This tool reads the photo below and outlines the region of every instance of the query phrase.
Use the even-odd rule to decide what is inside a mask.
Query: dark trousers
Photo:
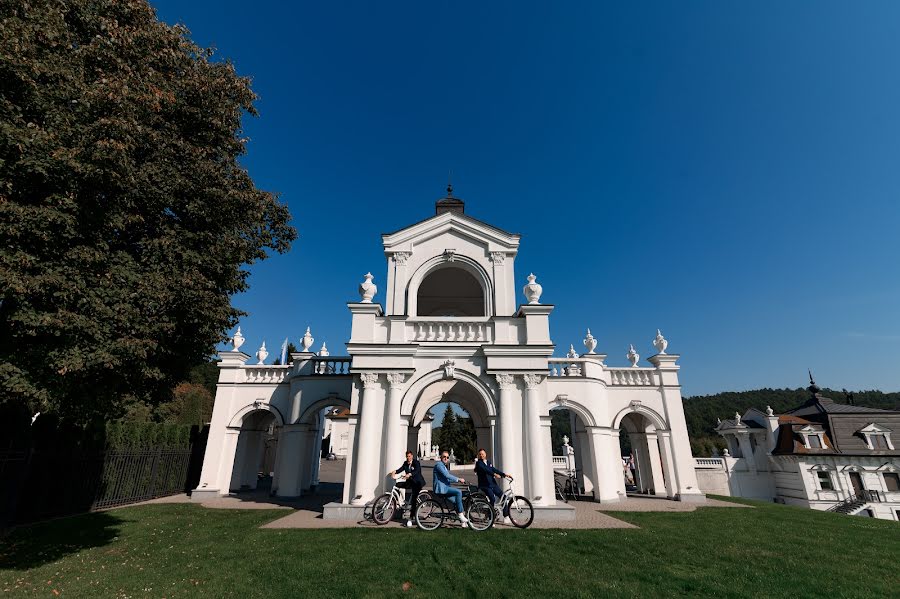
[[[495,485],[490,485],[492,486],[479,487],[480,490],[484,492],[487,496],[490,502],[493,506],[498,498],[502,496],[502,491]],[[509,516],[509,507],[505,506],[503,513],[504,517]]]
[[[418,500],[418,496],[424,485],[413,480],[408,480],[397,483],[396,487],[412,490],[410,518],[414,515]]]

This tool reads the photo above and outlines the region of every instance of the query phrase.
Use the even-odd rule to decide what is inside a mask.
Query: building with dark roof
[[[721,420],[715,430],[727,440],[728,447],[722,460],[732,495],[773,500],[777,502],[848,514],[854,514],[900,521],[900,410],[885,410],[838,402],[823,396],[810,375],[810,398],[803,404],[783,414],[774,414],[770,408],[765,413],[753,408],[743,415],[735,414],[735,419]]]

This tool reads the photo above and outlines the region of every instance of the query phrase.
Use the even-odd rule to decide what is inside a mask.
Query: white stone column
[[[403,388],[407,375],[403,373],[388,373],[387,378],[389,385],[387,403],[384,416],[384,442],[385,448],[379,480],[383,480],[387,471],[394,469],[404,460],[407,441],[407,430],[401,430],[401,403],[403,392]],[[414,447],[409,449],[415,451]]]
[[[646,433],[647,440],[648,458],[650,473],[652,486],[655,495],[665,495],[665,480],[663,474],[663,470],[660,456],[658,439],[656,433]]]
[[[676,498],[678,486],[676,473],[674,469],[671,440],[669,431],[657,431],[658,441],[660,456],[665,478],[666,496],[673,499]]]
[[[299,425],[286,425],[281,428],[279,437],[276,466],[276,480],[272,482],[276,489],[276,495],[280,497],[298,497],[301,493],[301,487],[300,478],[302,463],[296,458],[301,455],[302,437]]]
[[[360,421],[358,427],[358,443],[356,447],[355,486],[351,499],[352,505],[363,505],[374,498],[382,474],[381,469],[381,436],[384,413],[384,399],[380,392],[379,375],[374,372],[366,372],[359,375],[363,386]]]
[[[595,500],[604,503],[620,501],[619,489],[625,490],[618,438],[617,431],[598,427],[586,427],[589,441],[592,466],[594,473],[595,483],[593,491]]]
[[[490,258],[493,266],[494,296],[494,313],[499,316],[508,316],[515,310],[515,306],[506,306],[508,293],[507,284],[504,269],[504,265],[506,260],[506,256],[505,252],[495,251],[490,253]]]
[[[526,433],[525,442],[528,449],[527,454],[528,461],[527,466],[526,486],[529,498],[538,505],[546,505],[556,500],[552,497],[548,497],[545,480],[548,474],[552,475],[552,468],[548,467],[547,462],[548,457],[544,453],[545,444],[541,436],[543,431],[540,416],[540,385],[544,377],[537,374],[525,374],[524,379],[526,387],[525,396],[525,409]]]
[[[522,429],[515,404],[516,388],[514,374],[497,374],[496,377],[499,388],[499,430],[500,442],[499,469],[505,472],[513,477],[520,493],[525,493],[523,470],[521,435],[517,435]]]
[[[215,490],[219,496],[228,494],[233,470],[235,466],[236,451],[240,434],[240,428],[226,428],[222,437],[221,452],[218,457],[218,463],[210,463],[210,467],[216,467],[217,473],[211,476],[215,482]],[[192,497],[203,498],[204,491],[212,485],[205,487],[203,482],[204,478],[201,478],[201,483],[198,489],[198,493],[192,493]],[[208,459],[210,452],[208,446],[206,456]],[[205,468],[208,461],[204,461]]]

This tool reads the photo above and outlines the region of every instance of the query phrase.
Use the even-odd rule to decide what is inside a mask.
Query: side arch
[[[570,410],[576,413],[581,419],[584,425],[590,427],[596,427],[596,421],[591,411],[581,403],[572,400],[565,396],[557,395],[548,404],[548,411],[554,409],[560,408]]]
[[[252,413],[260,411],[267,411],[273,415],[278,426],[284,426],[285,420],[279,409],[265,402],[255,401],[243,407],[233,415],[227,427],[231,429],[240,429],[245,421]]]
[[[313,403],[304,409],[300,416],[297,420],[295,424],[302,424],[300,423],[312,424],[314,415],[324,408],[330,406],[340,406],[350,409],[350,401],[342,398],[336,395],[330,395]]]
[[[485,317],[493,317],[494,291],[490,275],[478,262],[468,256],[460,255],[447,256],[442,254],[431,258],[422,264],[410,277],[406,290],[406,312],[408,316],[418,316],[418,294],[420,285],[424,279],[435,271],[442,268],[459,268],[471,274],[482,287]]]
[[[657,431],[668,431],[669,427],[665,420],[655,411],[642,405],[631,405],[619,411],[613,420],[612,428],[617,429],[621,428],[622,419],[629,414],[635,413],[647,418]]]

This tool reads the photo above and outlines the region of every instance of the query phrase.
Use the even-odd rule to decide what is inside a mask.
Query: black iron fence
[[[206,434],[194,431],[190,447],[172,448],[163,447],[134,449],[124,448],[93,450],[32,449],[25,451],[0,451],[0,528],[48,518],[119,506],[189,491],[196,486],[205,448]]]

